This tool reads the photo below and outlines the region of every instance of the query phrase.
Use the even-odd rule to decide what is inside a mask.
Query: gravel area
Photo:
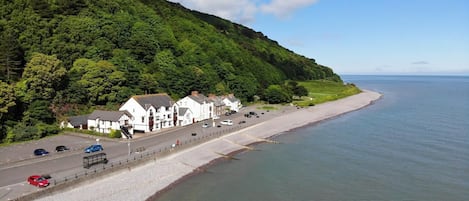
[[[223,157],[229,154],[246,148],[246,146],[253,143],[265,141],[265,139],[289,130],[327,119],[365,107],[381,97],[381,94],[370,91],[365,91],[359,94],[335,101],[317,105],[312,107],[299,109],[297,111],[289,112],[266,121],[244,129],[177,152],[168,156],[150,161],[146,164],[117,172],[100,179],[93,180],[88,183],[75,186],[76,187],[36,200],[51,201],[59,200],[76,201],[94,200],[107,201],[138,201],[145,200],[160,191],[163,190],[175,182],[194,172],[198,171],[200,167],[208,164],[216,159]]]

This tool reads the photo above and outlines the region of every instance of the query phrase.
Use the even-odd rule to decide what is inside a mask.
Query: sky
[[[315,59],[317,63],[330,67],[338,74],[365,74],[454,75],[469,75],[469,0],[463,0],[169,0],[181,4],[187,8],[215,15],[228,20],[244,25],[262,33],[286,48],[304,56]]]

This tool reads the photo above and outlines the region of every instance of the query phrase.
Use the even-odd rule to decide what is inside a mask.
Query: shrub
[[[109,135],[110,138],[120,138],[122,137],[121,132],[120,130],[111,130],[110,134]]]

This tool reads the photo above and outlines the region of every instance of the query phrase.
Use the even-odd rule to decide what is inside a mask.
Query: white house
[[[242,106],[241,101],[232,94],[228,94],[230,95],[224,96],[223,101],[227,107],[228,108],[233,111],[239,112]]]
[[[130,125],[131,120],[132,122],[132,115],[126,111],[110,111],[96,110],[87,117],[88,130],[93,130],[102,133],[109,133],[113,130],[121,130],[121,126],[128,127],[128,130],[132,135],[133,131]]]
[[[182,108],[188,108],[192,111],[193,115],[192,123],[204,120],[213,118],[213,115],[214,103],[207,98],[206,96],[202,94],[197,91],[192,91],[190,95],[183,98],[178,101],[177,100],[177,105]]]
[[[134,117],[133,128],[135,132],[150,132],[164,128],[172,127],[177,125],[178,112],[179,108],[174,102],[168,95],[164,93],[154,94],[132,96],[129,100],[122,105],[119,110],[122,111],[126,110]]]
[[[181,126],[185,126],[193,123],[193,115],[192,111],[188,108],[179,107],[178,120],[178,125]]]
[[[90,115],[81,115],[79,116],[74,116],[68,117],[66,121],[61,122],[60,128],[71,128],[84,129],[88,129],[88,121],[87,123],[88,117]]]

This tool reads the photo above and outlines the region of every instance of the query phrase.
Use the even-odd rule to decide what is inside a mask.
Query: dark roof
[[[203,101],[208,101],[208,98],[204,95],[199,93],[196,95],[189,95],[188,97],[192,99],[200,104],[202,104],[205,102]]]
[[[183,116],[189,109],[190,108],[179,108],[179,116]]]
[[[96,110],[88,116],[88,119],[93,120],[100,118],[99,119],[107,121],[111,121],[115,122],[119,120],[124,114],[130,117],[132,117],[132,116],[129,112],[125,111],[110,111]]]
[[[163,93],[159,94],[139,95],[131,97],[133,98],[146,110],[151,106],[158,108],[162,106],[166,107],[170,107],[172,106],[174,102],[167,94]]]
[[[219,106],[223,106],[226,104],[224,103],[222,98],[218,96],[213,96],[215,97],[211,97],[207,98],[210,99],[208,100],[214,103],[214,106],[219,107]]]
[[[68,120],[71,125],[75,127],[75,126],[86,125],[87,125],[87,120],[89,115],[81,115],[79,116],[74,116],[68,117]]]

